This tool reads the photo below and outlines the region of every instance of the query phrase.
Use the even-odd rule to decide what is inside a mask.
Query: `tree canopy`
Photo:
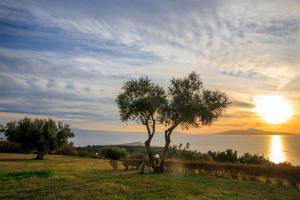
[[[145,125],[150,121],[157,120],[158,114],[161,111],[162,107],[166,102],[166,95],[164,89],[158,85],[154,84],[148,77],[142,77],[137,80],[130,80],[125,82],[122,88],[123,92],[118,96],[116,100],[120,111],[120,116],[122,121],[134,120]]]
[[[5,135],[9,141],[15,142],[19,144],[25,150],[29,151],[36,150],[37,152],[37,159],[44,159],[44,154],[52,151],[60,147],[67,142],[67,139],[73,137],[74,133],[71,130],[70,126],[61,122],[56,123],[53,119],[36,119],[32,120],[31,118],[25,117],[24,119],[17,121],[12,121],[6,124],[4,128]]]
[[[175,126],[180,125],[184,128],[188,129],[190,127],[199,127],[202,125],[209,125],[215,120],[219,118],[224,110],[229,104],[229,101],[225,94],[217,90],[212,90],[204,89],[203,84],[200,78],[200,75],[192,71],[188,76],[181,79],[179,78],[177,79],[173,78],[170,85],[168,89],[168,97],[167,103],[163,112],[162,113],[162,122],[166,125],[170,125]]]

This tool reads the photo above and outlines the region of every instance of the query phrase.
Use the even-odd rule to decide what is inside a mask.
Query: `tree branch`
[[[155,133],[155,131],[156,121],[153,116],[154,115],[151,115],[152,121],[152,137]]]
[[[169,138],[170,136],[173,131],[178,125],[178,123],[175,123],[165,131],[165,134],[169,135],[168,136]]]
[[[151,134],[152,136],[151,131],[149,126],[149,122],[147,120],[145,124],[146,125],[147,131],[149,138],[151,137],[152,139],[152,137]]]

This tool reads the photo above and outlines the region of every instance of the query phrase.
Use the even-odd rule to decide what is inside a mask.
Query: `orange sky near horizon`
[[[271,124],[267,123],[256,113],[250,109],[242,109],[234,106],[234,103],[233,106],[229,107],[222,117],[216,121],[210,126],[205,126],[198,128],[191,128],[187,130],[181,128],[180,126],[175,129],[175,132],[179,133],[200,134],[213,134],[215,133],[233,130],[238,130],[257,129],[266,131],[277,132],[283,132],[299,134],[300,136],[300,120],[299,109],[297,110],[298,107],[294,106],[294,115],[289,119],[285,122],[278,124]],[[6,113],[0,112],[0,118],[4,117],[8,119],[7,121],[14,120],[22,118],[26,116],[44,118],[51,117],[57,120],[61,120],[71,124],[72,128],[78,128],[88,130],[114,131],[121,132],[145,132],[146,130],[144,126],[140,124],[133,122],[113,124],[107,124],[100,122],[91,123],[79,120],[74,122],[73,120],[65,119],[58,118],[54,116],[28,115],[17,114],[11,113]],[[166,127],[159,125],[157,128],[157,132],[163,132]]]

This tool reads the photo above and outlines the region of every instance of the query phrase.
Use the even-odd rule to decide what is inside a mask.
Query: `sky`
[[[62,0],[44,1],[18,0],[20,1],[0,0],[0,124],[26,116],[35,117],[49,117],[69,123],[72,127],[90,130],[123,131],[144,131],[144,127],[131,122],[121,123],[115,98],[121,90],[122,83],[126,80],[148,75],[152,80],[166,88],[173,77],[180,78],[193,71],[200,74],[206,88],[223,90],[233,102],[222,118],[211,126],[188,130],[188,132],[201,134],[230,130],[254,128],[265,130],[300,133],[300,1],[256,1],[170,0],[108,0],[70,1]],[[264,122],[254,111],[254,98],[260,95],[279,95],[292,105],[295,115],[282,124],[274,125]],[[178,128],[178,132],[187,132]]]

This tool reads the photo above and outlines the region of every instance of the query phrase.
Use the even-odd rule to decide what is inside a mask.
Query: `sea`
[[[300,165],[300,136],[294,135],[219,135],[213,134],[207,135],[193,134],[173,133],[171,140],[171,145],[175,145],[179,146],[181,143],[184,148],[188,142],[191,150],[196,150],[201,152],[214,151],[222,151],[229,149],[237,150],[239,155],[249,152],[249,153],[262,155],[276,163],[285,162],[289,162],[295,165]],[[120,144],[134,143],[137,142],[143,143],[147,137],[146,133],[133,133],[111,132],[75,130],[75,137],[71,139],[75,146],[97,145]],[[164,146],[164,134],[158,133],[153,137],[152,145],[157,146]]]
[[[221,135],[211,134],[209,135],[174,133],[171,138],[171,145],[175,145],[179,146],[181,143],[184,148],[188,142],[190,150],[196,150],[200,152],[215,151],[222,151],[229,149],[237,150],[238,154],[240,155],[247,152],[254,154],[264,155],[267,158],[276,163],[287,162],[300,166],[300,136],[294,135]],[[71,139],[75,146],[100,145],[136,143],[140,143],[143,144],[147,137],[146,133],[111,132],[99,131],[90,131],[78,129],[74,129],[75,137]],[[164,135],[158,132],[154,137],[152,143],[153,146],[164,146]],[[0,134],[0,138],[4,138],[3,134]]]

